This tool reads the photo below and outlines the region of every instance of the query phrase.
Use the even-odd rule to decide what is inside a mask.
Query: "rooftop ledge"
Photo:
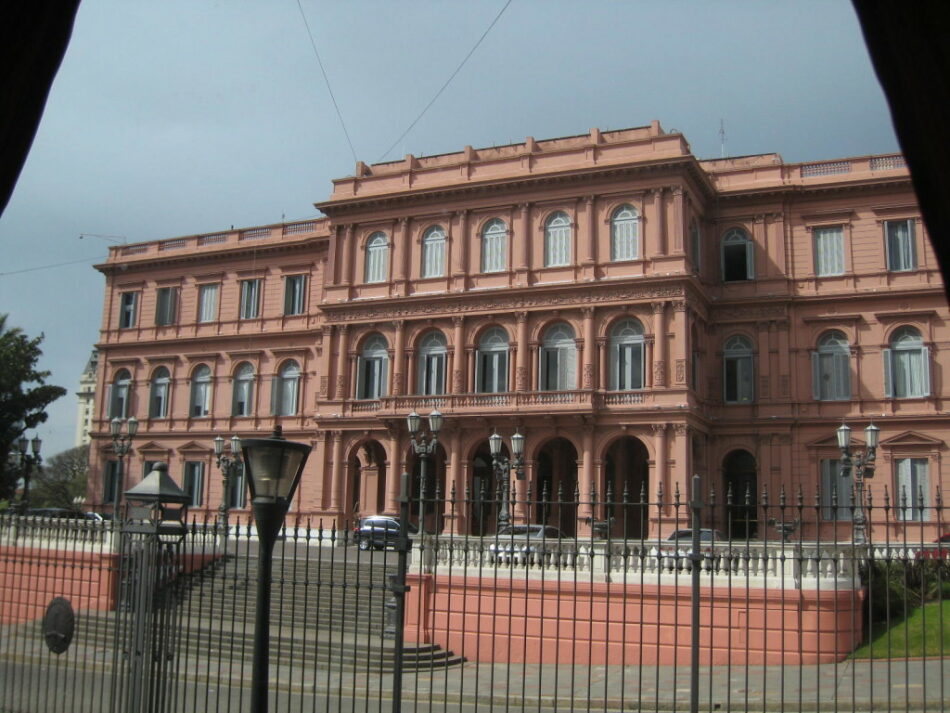
[[[261,226],[159,240],[111,246],[106,264],[146,258],[153,259],[159,256],[169,257],[208,250],[219,250],[252,244],[257,245],[269,245],[312,238],[329,236],[329,220],[325,218],[317,218],[310,220]]]

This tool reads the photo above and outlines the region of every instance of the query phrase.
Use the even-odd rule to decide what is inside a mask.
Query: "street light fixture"
[[[437,410],[433,410],[428,417],[428,434],[422,428],[422,418],[414,411],[407,416],[407,426],[410,436],[410,441],[415,453],[420,459],[420,527],[422,530],[425,502],[425,490],[427,486],[428,465],[436,449],[438,441],[438,435],[442,428],[444,421],[443,415]]]
[[[239,439],[249,487],[259,543],[259,552],[253,669],[252,674],[251,713],[266,713],[268,709],[269,642],[272,559],[273,548],[311,450],[311,445],[284,440],[281,425],[276,425],[272,437],[265,439]]]
[[[131,443],[138,430],[138,420],[133,416],[126,419],[115,417],[110,422],[110,430],[113,446],[113,450],[119,461],[120,471],[119,482],[116,487],[113,514],[114,518],[121,520],[122,516],[121,499],[125,486],[126,474],[129,468],[131,448]],[[122,433],[123,424],[127,433]]]
[[[855,502],[854,506],[853,529],[852,543],[863,545],[867,543],[867,523],[864,511],[864,481],[873,475],[877,446],[878,448],[880,429],[871,422],[865,429],[865,451],[861,453],[854,453],[851,448],[851,428],[843,423],[836,431],[838,446],[842,454],[840,472],[842,478],[853,478]]]
[[[511,458],[502,455],[503,438],[495,431],[489,438],[489,445],[495,479],[502,491],[501,503],[497,517],[496,531],[499,532],[510,524],[510,472],[513,467],[516,472],[516,479],[523,480],[524,452],[524,437],[519,431],[511,436]]]
[[[38,466],[42,461],[40,451],[42,442],[38,435],[29,440],[24,433],[17,440],[17,449],[24,482],[24,488],[22,493],[20,506],[21,512],[25,513],[29,507],[29,497],[31,473],[34,466]]]
[[[235,435],[230,439],[230,456],[224,453],[224,440],[219,434],[213,441],[217,465],[222,473],[222,489],[221,502],[219,508],[219,519],[225,538],[228,534],[228,515],[230,490],[243,462],[240,455],[241,445],[241,439]]]

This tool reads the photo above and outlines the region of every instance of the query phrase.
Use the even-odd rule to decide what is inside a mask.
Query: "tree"
[[[89,445],[83,445],[58,453],[33,472],[30,502],[33,507],[53,507],[71,509],[76,507],[75,501],[85,495],[88,467]]]
[[[51,372],[37,370],[37,363],[42,355],[40,347],[44,335],[30,339],[19,327],[7,327],[7,315],[0,315],[0,500],[11,498],[19,475],[19,468],[15,467],[16,460],[9,457],[17,438],[25,431],[33,428],[47,420],[46,406],[67,393],[64,388],[45,383]]]

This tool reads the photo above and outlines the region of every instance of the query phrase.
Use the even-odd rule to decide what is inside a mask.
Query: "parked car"
[[[85,519],[86,517],[84,513],[80,511],[66,508],[49,507],[47,508],[29,508],[24,514],[31,517],[53,518],[76,519]]]
[[[376,515],[362,518],[354,529],[353,534],[360,550],[379,549],[386,548],[394,545],[399,533],[400,522],[398,518],[392,516]],[[407,527],[409,534],[418,534],[418,529],[411,521]]]
[[[667,567],[682,569],[686,567],[690,557],[693,533],[693,529],[681,529],[674,531],[668,536],[659,549],[660,556],[665,558]],[[726,539],[720,530],[708,528],[700,528],[699,533],[701,553],[708,562],[707,566],[718,567],[719,557],[713,552],[713,545],[725,543]]]
[[[526,525],[511,525],[500,528],[488,549],[490,562],[535,563],[551,554],[568,551],[565,545],[569,542],[560,530],[554,527],[540,524],[530,524]]]
[[[724,542],[725,538],[721,531],[708,528],[701,528],[699,531],[699,538],[701,543],[714,542]],[[677,543],[684,542],[688,543],[692,542],[693,529],[681,529],[673,531],[667,538],[667,541]]]

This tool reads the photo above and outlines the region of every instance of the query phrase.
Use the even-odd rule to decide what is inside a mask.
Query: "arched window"
[[[539,390],[554,391],[568,390],[576,388],[576,346],[574,333],[570,326],[562,323],[550,327],[545,333],[540,351],[539,378]]]
[[[158,368],[153,372],[150,390],[149,407],[149,418],[156,419],[163,419],[167,417],[170,380],[169,370],[163,366]]]
[[[627,390],[642,389],[644,385],[644,341],[642,324],[634,319],[625,319],[616,324],[610,333],[610,389],[615,390]]]
[[[479,341],[476,359],[476,391],[483,393],[499,393],[508,391],[508,357],[509,345],[507,332],[500,327],[492,327],[484,333]]]
[[[754,395],[754,383],[753,350],[751,342],[745,336],[737,335],[730,338],[725,344],[723,352],[724,380],[724,402],[729,404],[746,403],[752,403]]]
[[[722,241],[722,274],[724,282],[753,280],[755,276],[754,269],[754,248],[752,240],[746,231],[739,228],[733,228],[724,235]]]
[[[389,244],[386,234],[377,231],[369,237],[366,244],[365,253],[364,282],[369,283],[376,283],[385,281],[387,277]]]
[[[271,399],[272,414],[278,416],[289,416],[296,415],[298,411],[298,400],[300,376],[300,368],[297,362],[293,360],[288,360],[282,364],[280,369],[272,384]]]
[[[382,335],[374,334],[367,339],[364,345],[358,361],[357,390],[357,399],[377,399],[386,393],[386,385],[388,354],[388,343]]]
[[[232,401],[232,416],[243,417],[252,416],[254,383],[255,379],[253,366],[247,362],[242,362],[236,369],[234,373]]]
[[[571,225],[567,214],[559,211],[549,216],[545,223],[544,254],[544,266],[547,267],[568,265],[571,257]]]
[[[837,330],[825,332],[818,341],[817,350],[812,355],[813,394],[815,399],[824,401],[847,400],[851,399],[850,356],[850,346],[845,334]]]
[[[425,395],[436,395],[445,393],[445,373],[447,348],[445,336],[440,332],[430,332],[421,341],[418,353],[417,393]]]
[[[425,278],[440,277],[444,276],[445,256],[445,232],[441,226],[432,226],[425,231],[422,241],[422,261],[421,276]]]
[[[109,418],[125,418],[129,417],[130,407],[131,373],[125,369],[120,369],[115,376],[111,388],[111,395],[109,401]]]
[[[210,414],[211,394],[211,369],[207,366],[203,364],[196,367],[192,375],[191,393],[189,413],[191,417],[205,417]]]
[[[884,360],[885,393],[888,398],[910,398],[928,396],[930,392],[930,380],[929,349],[924,346],[920,333],[912,327],[906,326],[895,331],[890,342],[890,348],[883,350]]]
[[[488,222],[484,227],[481,234],[481,269],[484,273],[504,271],[506,267],[507,243],[507,226],[502,220],[496,218]]]
[[[633,260],[639,258],[639,217],[637,212],[631,205],[622,205],[613,212],[611,219],[611,261]]]

